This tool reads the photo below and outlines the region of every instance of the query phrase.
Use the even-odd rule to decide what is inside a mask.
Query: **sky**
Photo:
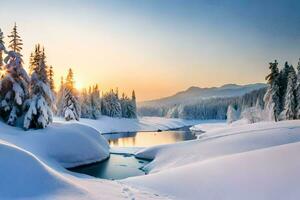
[[[260,82],[265,82],[265,77],[268,72],[268,63],[276,58],[282,66],[286,60],[296,66],[300,55],[300,1],[292,0],[242,0],[209,0],[205,1],[183,0],[68,0],[61,1],[55,0],[48,1],[18,0],[4,1],[0,0],[0,27],[6,36],[11,32],[14,22],[18,24],[18,29],[24,43],[23,52],[25,64],[27,68],[30,54],[37,42],[45,46],[47,58],[47,63],[54,67],[55,73],[56,87],[59,87],[60,77],[65,76],[69,67],[74,70],[76,85],[79,89],[97,83],[103,91],[118,87],[120,92],[124,92],[130,95],[132,90],[136,91],[138,102],[168,96],[192,86],[205,87],[219,86],[229,83],[245,84]]]

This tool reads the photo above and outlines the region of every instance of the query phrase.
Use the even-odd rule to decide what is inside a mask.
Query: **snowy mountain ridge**
[[[226,84],[220,87],[216,87],[204,88],[193,86],[184,91],[179,92],[174,95],[168,97],[147,101],[137,103],[139,107],[149,106],[150,107],[171,106],[171,105],[185,103],[190,103],[198,100],[205,99],[221,97],[230,97],[241,96],[252,91],[267,87],[267,85],[263,83],[257,83],[253,84],[242,85],[234,84]]]

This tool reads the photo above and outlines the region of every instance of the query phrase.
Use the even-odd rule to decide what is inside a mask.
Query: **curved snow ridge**
[[[76,186],[71,184],[67,179],[62,176],[57,172],[48,166],[31,153],[21,148],[7,142],[0,140],[0,156],[1,160],[0,181],[1,188],[0,193],[0,197],[4,199],[31,198],[42,198],[42,196],[53,195],[61,193],[63,191],[65,194],[65,198],[70,194],[71,190],[73,195],[83,196],[85,192]]]
[[[45,129],[31,130],[25,132],[21,129],[5,126],[3,123],[4,129],[3,134],[0,134],[0,140],[1,138],[29,151],[34,154],[44,159],[51,159],[60,163],[64,167],[74,167],[79,165],[93,163],[91,162],[101,161],[109,157],[109,146],[105,138],[96,130],[94,128],[76,123],[54,123]]]
[[[299,171],[300,165],[300,159],[299,155],[300,147],[300,142],[288,144],[225,156],[205,161],[206,162],[198,162],[148,175],[143,177],[135,177],[124,180],[125,183],[138,187],[146,187],[158,192],[172,195],[177,199],[222,199],[226,200],[241,199],[250,200],[255,199],[259,200],[272,199],[298,199],[300,192],[299,188],[300,180],[300,175]]]
[[[64,200],[109,199],[115,200],[124,199],[143,199],[147,200],[156,199],[166,199],[155,194],[150,193],[145,190],[141,191],[127,186],[123,184],[113,181],[99,179],[67,171],[61,166],[72,166],[92,162],[106,158],[109,153],[108,144],[101,134],[93,128],[78,124],[66,123],[67,124],[55,123],[45,129],[39,130],[30,130],[26,132],[18,128],[7,126],[0,121],[1,128],[0,141],[0,198],[13,200],[20,199],[30,199],[34,200],[47,199]]]
[[[181,142],[174,144],[157,146],[144,149],[136,153],[136,156],[140,158],[155,159],[144,167],[145,170],[151,173],[161,171],[199,161],[203,161],[218,157],[256,150],[291,143],[300,142],[300,121],[286,121],[277,123],[271,122],[252,124],[245,125],[234,127],[225,128],[221,130],[208,131],[204,137],[198,140]]]

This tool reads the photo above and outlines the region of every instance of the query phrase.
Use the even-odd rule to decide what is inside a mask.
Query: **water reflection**
[[[185,130],[163,131],[159,132],[142,132],[126,133],[106,134],[104,135],[108,141],[111,147],[147,147],[155,145],[166,144],[174,143],[180,141],[190,140],[196,138],[195,135],[190,132],[188,128]]]
[[[74,172],[86,174],[96,177],[106,179],[116,180],[117,179],[123,179],[129,177],[143,175],[145,175],[145,172],[141,170],[142,167],[148,163],[150,162],[145,160],[135,158],[134,156],[130,156],[115,154],[111,154],[109,159],[108,159],[104,161],[93,164],[78,167],[69,169],[70,170]]]

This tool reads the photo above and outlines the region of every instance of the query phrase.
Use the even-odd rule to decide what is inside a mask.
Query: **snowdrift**
[[[123,181],[139,188],[144,187],[149,188],[156,192],[169,195],[175,199],[299,199],[300,194],[298,185],[300,181],[300,175],[299,171],[300,163],[300,157],[298,156],[300,149],[300,121],[286,121],[277,123],[271,122],[266,122],[223,128],[219,127],[211,131],[205,132],[200,140],[183,142],[170,145],[165,145],[144,149],[137,153],[137,156],[141,158],[154,159],[146,168],[151,173],[147,176],[130,178]]]
[[[35,130],[24,131],[23,129],[12,127],[0,122],[1,129],[0,138],[26,150],[44,159],[53,160],[60,163],[64,167],[72,167],[93,162],[104,160],[109,156],[109,145],[103,136],[93,128],[75,123],[53,123],[48,128]]]

